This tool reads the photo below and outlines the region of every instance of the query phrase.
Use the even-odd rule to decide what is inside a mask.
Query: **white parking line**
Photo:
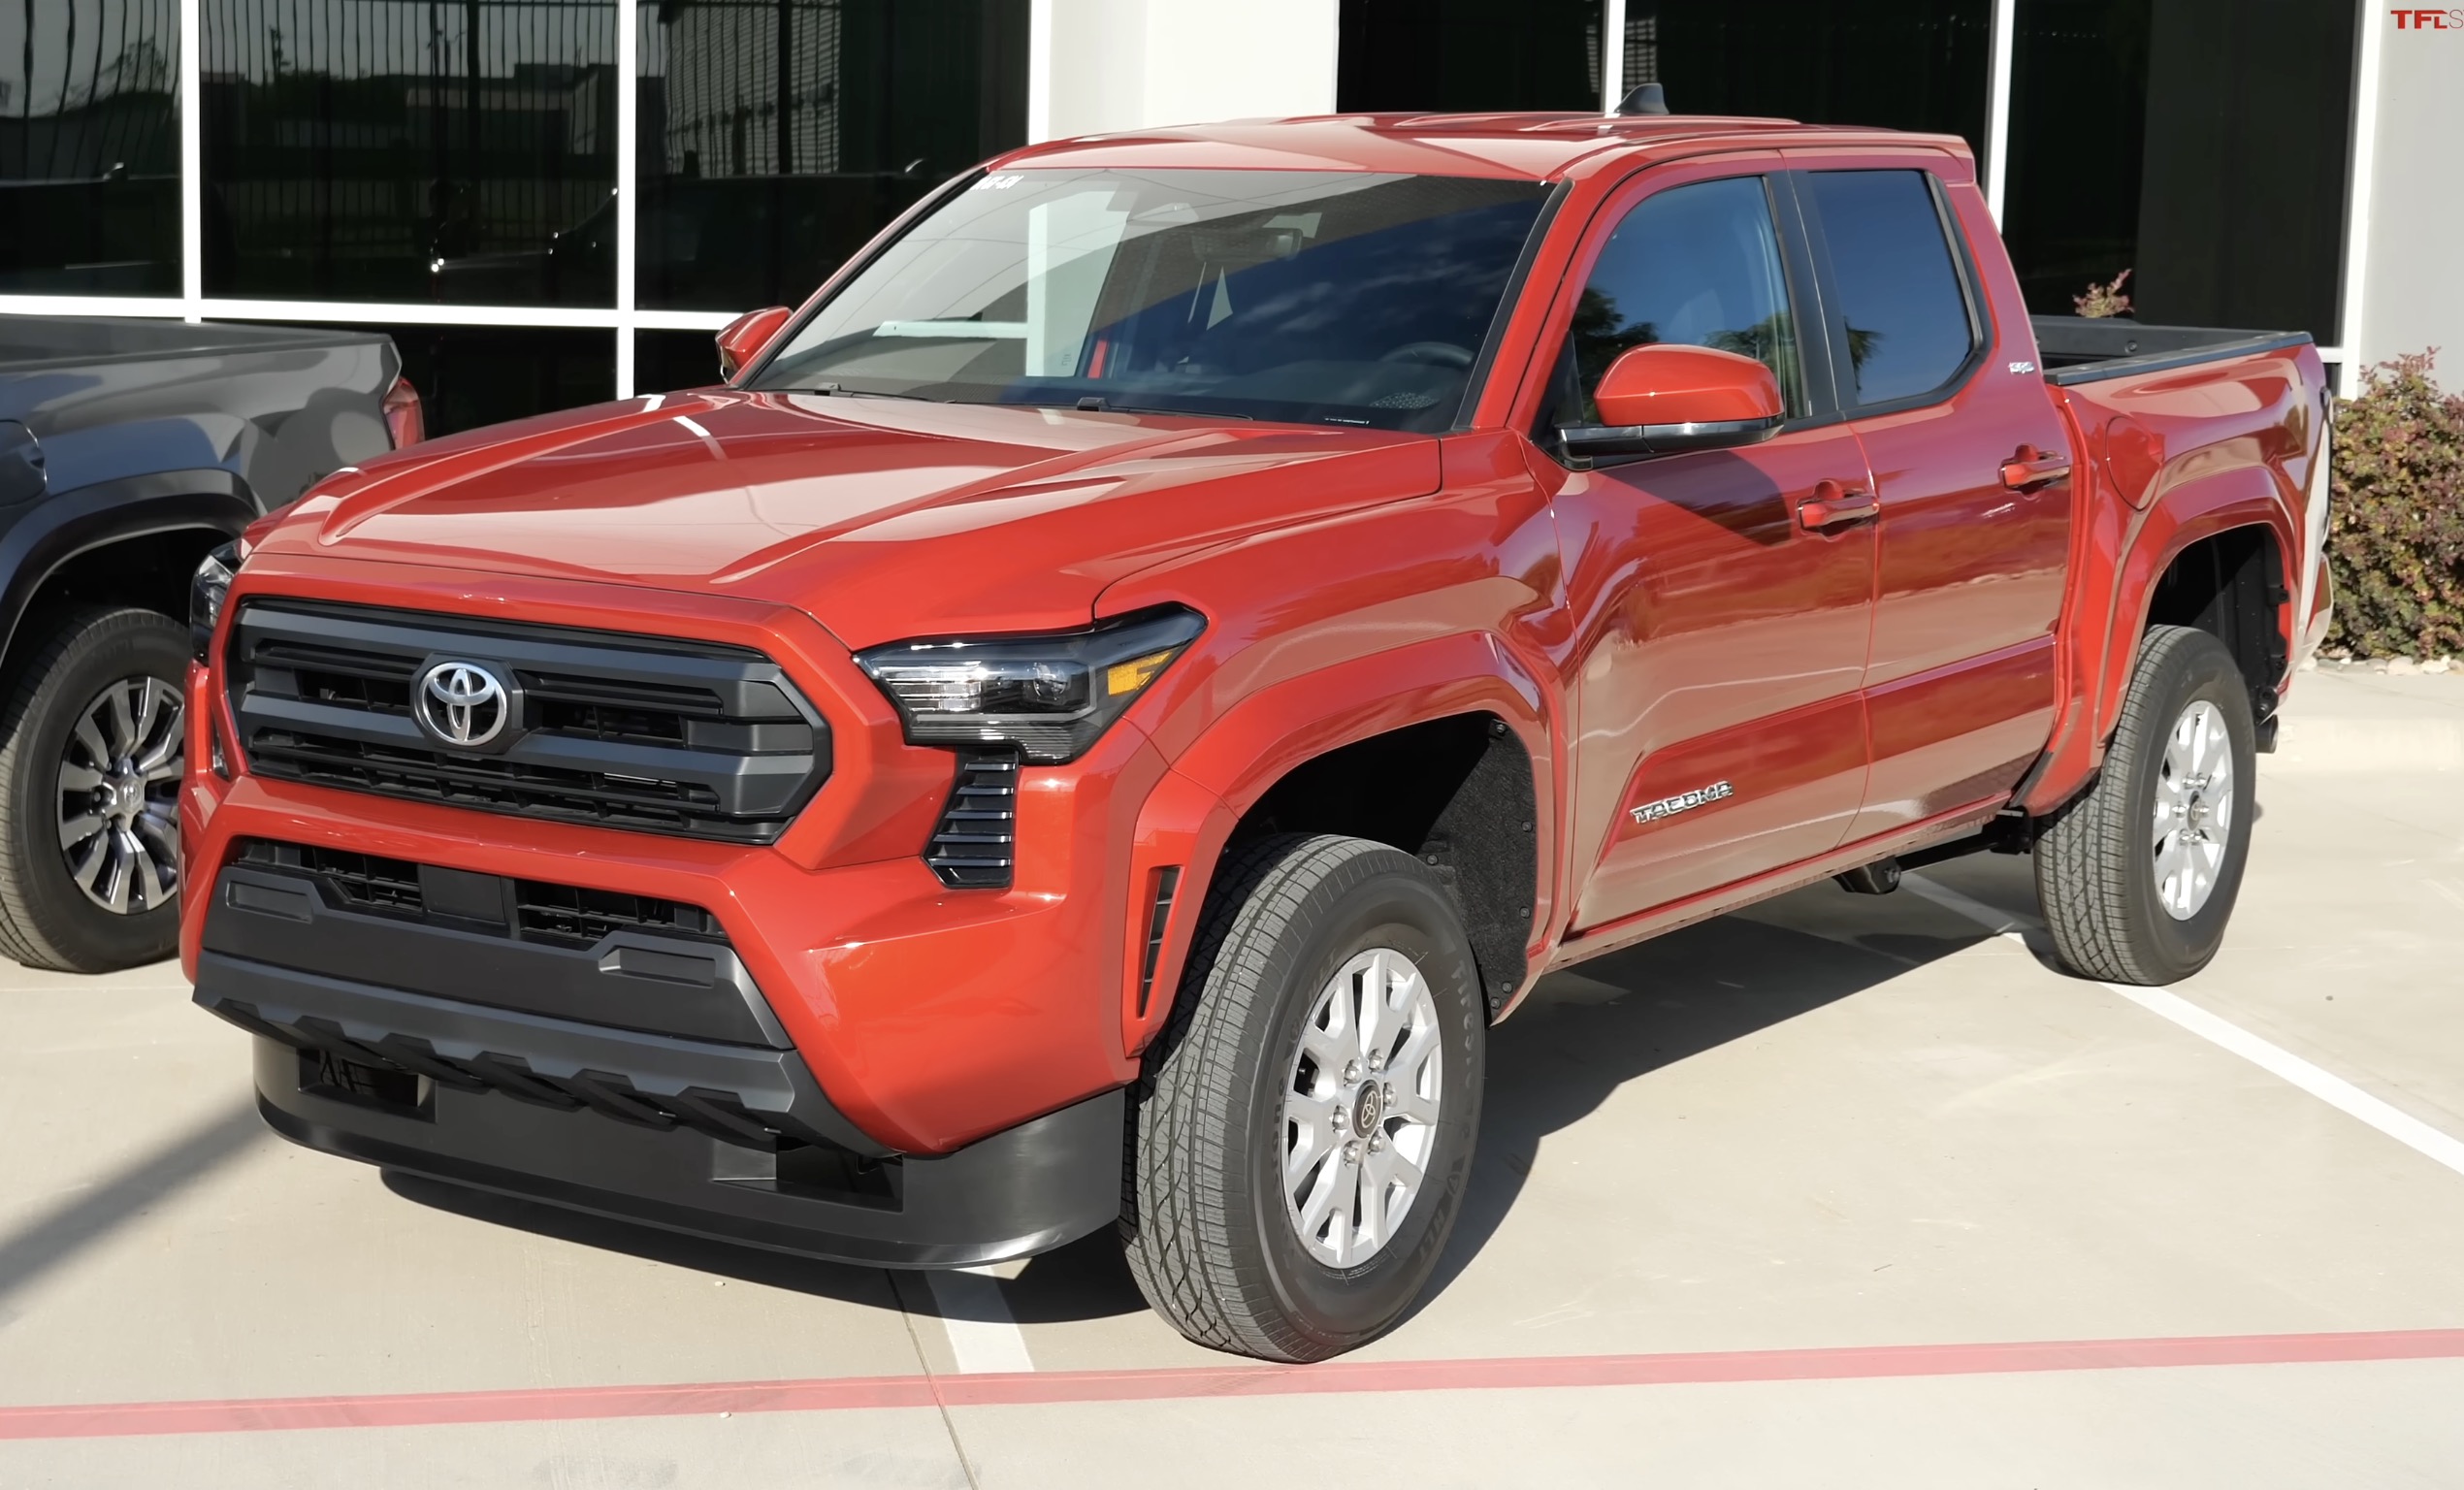
[[[932,1271],[925,1276],[959,1372],[963,1374],[1029,1373],[1035,1369],[1022,1333],[1008,1312],[997,1275],[988,1268]]]
[[[2245,1059],[2453,1171],[2464,1175],[2464,1142],[2415,1118],[2345,1080],[2165,989],[2100,983],[2100,987]],[[2034,920],[2017,917],[1928,880],[1909,874],[1900,883],[1924,897],[2002,934],[2016,935],[2016,928]]]

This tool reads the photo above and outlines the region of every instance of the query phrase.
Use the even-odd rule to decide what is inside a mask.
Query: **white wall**
[[[2365,271],[2358,351],[2364,365],[2433,346],[2441,348],[2436,376],[2448,390],[2464,390],[2464,30],[2399,30],[2383,6],[2365,10],[2365,23],[2383,27]]]
[[[1337,0],[1035,0],[1038,52],[1051,60],[1041,89],[1030,83],[1029,135],[1038,139],[1237,118],[1331,113],[1335,107]]]

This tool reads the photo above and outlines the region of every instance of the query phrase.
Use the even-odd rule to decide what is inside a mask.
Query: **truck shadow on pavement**
[[[1791,921],[1819,924],[1847,893],[1824,884],[1747,911],[1708,921],[1542,979],[1520,1011],[1491,1031],[1481,1131],[1470,1186],[1450,1243],[1421,1299],[1424,1309],[1471,1264],[1511,1211],[1537,1162],[1542,1140],[1584,1119],[1628,1082],[1843,999],[1987,939],[1983,928],[1941,935],[1914,931],[1899,917],[1866,916],[1854,937],[1798,928]]]
[[[401,1172],[387,1170],[382,1180],[388,1189],[405,1200],[469,1218],[727,1279],[865,1306],[896,1308],[880,1269],[839,1264],[684,1234],[567,1210],[557,1206],[468,1188]]]

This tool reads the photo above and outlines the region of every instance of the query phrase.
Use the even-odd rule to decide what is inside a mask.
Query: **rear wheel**
[[[2229,652],[2208,632],[2158,626],[2147,633],[2101,775],[2090,792],[2047,826],[2034,847],[2040,901],[2060,960],[2083,976],[2136,985],[2169,984],[2201,969],[2221,947],[2248,857],[2255,739],[2248,687]]]
[[[1486,1010],[1473,957],[1451,899],[1415,858],[1380,844],[1336,836],[1265,840],[1228,858],[1208,902],[1174,1021],[1158,1041],[1140,1090],[1123,1223],[1131,1268],[1151,1305],[1192,1341],[1275,1361],[1319,1360],[1378,1337],[1405,1316],[1434,1269],[1463,1200],[1478,1120]]]
[[[96,973],[161,959],[176,947],[179,874],[178,807],[183,758],[183,683],[189,649],[188,630],[167,617],[132,607],[67,612],[37,642],[0,721],[0,952],[31,967]]]

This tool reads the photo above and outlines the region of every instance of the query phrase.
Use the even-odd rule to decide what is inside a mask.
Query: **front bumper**
[[[957,1267],[1042,1251],[1098,1229],[1118,1215],[1123,1112],[1120,1091],[1106,1091],[937,1156],[892,1153],[838,1113],[782,1031],[757,986],[726,946],[634,930],[610,932],[589,947],[543,945],[508,928],[415,920],[340,902],[334,885],[311,875],[236,863],[215,881],[197,965],[195,1002],[257,1035],[256,1076],[261,1112],[277,1131],[306,1146],[395,1169],[653,1225],[828,1259],[883,1266]]]

